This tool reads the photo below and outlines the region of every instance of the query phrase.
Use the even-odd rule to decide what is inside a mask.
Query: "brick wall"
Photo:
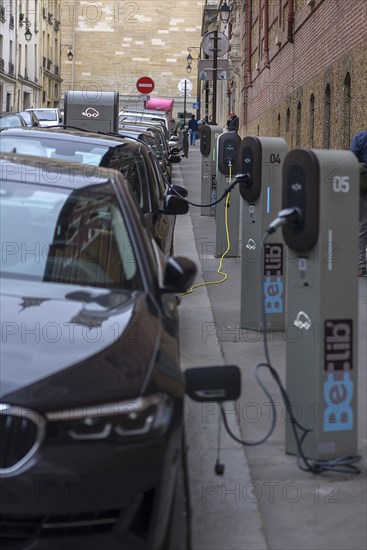
[[[349,146],[349,137],[362,128],[367,128],[367,108],[366,101],[367,79],[366,61],[367,57],[367,0],[353,0],[346,2],[335,0],[317,0],[313,9],[304,2],[297,0],[294,4],[296,9],[293,29],[294,41],[292,45],[287,39],[287,20],[283,20],[277,32],[279,45],[269,42],[269,53],[270,67],[266,68],[262,59],[259,59],[259,71],[252,71],[252,84],[247,91],[247,120],[242,130],[243,134],[279,135],[285,136],[290,147],[295,147],[299,135],[297,146],[311,146],[310,117],[310,100],[312,93],[315,100],[313,142],[314,147],[325,147],[326,119],[324,104],[326,85],[330,85],[330,148],[345,148]],[[276,6],[269,10],[272,16],[269,21],[269,26],[277,26],[280,4],[284,14],[287,10],[288,2],[277,0]],[[286,133],[286,118],[287,108],[290,112],[290,128]],[[297,120],[297,112],[299,104],[301,115]],[[348,91],[348,78],[350,78],[350,99]],[[259,46],[252,43],[252,52]],[[255,4],[253,10],[259,11]],[[274,31],[268,34],[274,37]]]

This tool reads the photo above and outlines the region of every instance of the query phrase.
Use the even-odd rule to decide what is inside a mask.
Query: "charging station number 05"
[[[332,183],[333,191],[337,193],[348,193],[350,189],[350,180],[349,176],[335,176]]]

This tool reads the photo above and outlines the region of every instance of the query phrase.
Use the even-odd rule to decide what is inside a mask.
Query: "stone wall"
[[[62,11],[63,44],[72,44],[74,57],[72,62],[67,61],[66,50],[62,60],[63,91],[69,90],[94,89],[105,91],[118,91],[121,97],[137,97],[136,82],[142,76],[149,76],[155,81],[155,88],[151,96],[175,98],[179,96],[178,84],[181,79],[189,78],[193,84],[191,95],[191,101],[196,99],[197,50],[191,51],[194,59],[190,76],[186,72],[188,47],[199,47],[201,40],[201,25],[203,1],[193,0],[171,0],[163,2],[155,2],[151,0],[114,1],[108,0],[99,0],[95,2],[66,2]]]

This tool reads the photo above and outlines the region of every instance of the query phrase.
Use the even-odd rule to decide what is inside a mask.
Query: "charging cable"
[[[224,258],[230,249],[231,245],[228,224],[228,212],[229,204],[230,192],[233,188],[237,182],[236,177],[226,189],[226,194],[227,196],[225,204],[225,227],[227,247],[225,251],[220,258],[219,266],[217,272],[224,277],[218,281],[209,281],[197,284],[192,286],[189,290],[184,293],[180,294],[181,296],[186,295],[192,293],[194,289],[203,286],[220,284],[226,281],[228,277],[228,274],[222,271],[222,266]],[[229,167],[229,177],[231,180],[231,164]],[[231,189],[228,191],[229,187]],[[222,198],[226,197],[224,195]]]
[[[191,202],[187,198],[183,196],[176,190],[172,184],[168,184],[168,186],[172,192],[178,196],[183,199],[189,204],[193,206],[204,208],[205,207],[213,207],[219,203],[230,193],[237,183],[244,183],[246,186],[250,180],[250,175],[246,173],[241,173],[236,175],[228,186],[224,190],[224,191],[220,197],[214,201],[208,204],[202,204]],[[229,166],[229,173],[230,171],[229,179],[231,179],[231,166]]]
[[[305,455],[302,448],[303,443],[306,437],[313,429],[304,427],[298,422],[293,413],[290,400],[277,372],[271,364],[267,338],[265,328],[267,325],[267,316],[265,308],[265,301],[263,298],[262,303],[262,319],[264,330],[264,352],[266,361],[257,365],[255,371],[255,377],[260,386],[269,400],[272,412],[272,419],[271,426],[267,434],[260,440],[253,442],[246,441],[236,437],[230,429],[228,423],[223,405],[220,404],[224,425],[229,435],[236,441],[245,446],[255,446],[264,443],[272,434],[274,430],[276,422],[276,412],[274,400],[262,381],[259,376],[259,372],[260,368],[265,367],[269,370],[281,393],[286,409],[287,414],[291,422],[292,431],[296,442],[297,452],[297,465],[301,470],[310,472],[314,474],[320,474],[327,471],[331,471],[335,473],[352,474],[360,474],[360,469],[354,464],[363,458],[359,455],[352,455],[344,456],[329,460],[309,460]],[[301,220],[301,211],[297,208],[287,208],[279,212],[276,219],[271,222],[261,240],[262,251],[264,249],[268,236],[276,231],[279,226],[289,224],[298,224]]]

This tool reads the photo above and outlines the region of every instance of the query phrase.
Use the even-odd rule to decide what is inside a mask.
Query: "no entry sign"
[[[137,89],[140,93],[144,94],[148,94],[153,91],[154,87],[154,81],[149,77],[144,76],[144,77],[139,78],[136,84]]]

